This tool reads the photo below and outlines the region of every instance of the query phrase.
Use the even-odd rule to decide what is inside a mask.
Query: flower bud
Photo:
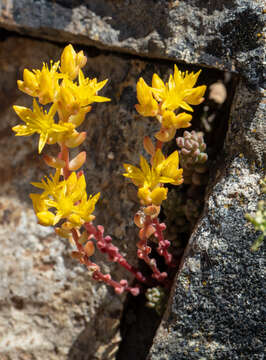
[[[147,204],[145,205],[152,203],[152,200],[150,196],[150,190],[143,187],[138,189],[138,196],[142,201],[142,203]]]
[[[189,155],[190,154],[190,150],[185,149],[187,148],[182,148],[181,151],[182,154],[185,155]]]
[[[65,47],[62,53],[61,58],[61,65],[60,69],[62,73],[68,74],[71,80],[74,80],[78,73],[76,63],[76,57],[77,55],[74,49],[70,43],[69,45]]]
[[[194,158],[195,156],[195,158],[199,156],[200,154],[200,150],[198,148],[194,151],[193,156]]]
[[[124,292],[124,287],[120,286],[122,287],[115,287],[114,289],[117,294],[120,295]]]
[[[205,153],[201,153],[199,157],[199,163],[203,164],[204,163],[208,160],[208,155]]]
[[[188,140],[185,140],[184,144],[185,148],[189,150],[192,149],[192,142],[191,141],[187,139]]]
[[[30,71],[28,69],[24,69],[23,76],[24,84],[24,88],[26,89],[37,90],[38,88],[38,81],[36,80],[36,76]]]
[[[44,212],[39,212],[36,214],[38,218],[40,224],[44,226],[50,226],[54,225],[55,216],[52,212],[48,211],[42,211]]]
[[[177,145],[181,148],[185,147],[184,146],[184,138],[183,137],[180,137],[176,138]]]
[[[142,229],[139,231],[139,237],[141,240],[145,240],[145,233],[144,228],[140,228]]]
[[[76,59],[77,65],[79,68],[83,68],[86,65],[87,61],[87,57],[85,56],[83,51],[80,51],[77,55]]]
[[[88,222],[91,222],[96,218],[95,215],[90,215],[88,218]]]
[[[151,259],[150,264],[152,267],[156,267],[157,265],[156,260],[155,259]]]
[[[72,112],[72,108],[74,108],[76,103],[76,99],[72,92],[66,87],[65,86],[61,86],[60,91],[60,99],[64,105],[68,110]]]
[[[153,225],[149,225],[146,229],[146,230],[145,234],[147,239],[152,236],[155,232],[156,230]]]
[[[124,279],[122,279],[121,281],[120,279],[120,283],[123,287],[127,287],[128,285],[128,281]]]

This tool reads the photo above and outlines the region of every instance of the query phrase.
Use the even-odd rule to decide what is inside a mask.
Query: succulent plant
[[[146,306],[152,308],[154,308],[158,315],[162,315],[163,311],[165,307],[166,295],[164,290],[162,287],[158,286],[159,287],[148,288],[145,294],[145,295],[148,301],[147,300]]]
[[[205,152],[206,148],[202,132],[197,132],[193,130],[192,132],[185,131],[182,137],[178,137],[176,140],[177,144],[180,149],[180,164],[183,169],[184,183],[189,184],[193,184],[199,186],[206,184],[208,179],[207,175],[208,169],[207,161],[208,157],[207,153]]]

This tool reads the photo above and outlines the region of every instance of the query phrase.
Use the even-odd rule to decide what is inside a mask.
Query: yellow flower
[[[174,76],[171,74],[168,81],[165,85],[164,83],[157,74],[153,74],[152,85],[152,90],[153,94],[157,101],[162,102],[161,109],[164,110],[169,110],[174,111],[180,107],[185,110],[193,112],[193,108],[189,105],[198,105],[203,101],[203,97],[206,90],[206,86],[204,85],[194,88],[193,88],[201,72],[201,70],[194,74],[194,73],[183,72],[179,71],[175,64],[174,71]]]
[[[110,101],[110,99],[102,96],[98,96],[98,91],[102,89],[108,80],[107,79],[98,83],[96,78],[93,79],[85,78],[83,72],[79,69],[79,85],[70,80],[66,78],[62,81],[60,88],[60,92],[58,98],[58,103],[59,109],[62,114],[62,118],[66,119],[70,116],[76,115],[80,114],[79,124],[81,124],[84,119],[86,114],[91,108],[89,105],[94,102],[101,102]]]
[[[138,195],[142,202],[146,205],[152,204],[156,205],[160,205],[162,201],[166,199],[167,195],[167,189],[161,186],[164,183],[169,183],[177,186],[183,182],[182,175],[183,169],[178,169],[179,163],[178,151],[173,152],[168,158],[165,158],[160,149],[157,149],[151,168],[143,156],[140,157],[140,168],[134,166],[129,164],[124,164],[124,167],[127,172],[123,174],[126,177],[130,178],[135,185],[139,187]]]
[[[44,105],[53,102],[48,113],[38,106],[36,100],[33,101],[33,111],[24,107],[18,106],[14,106],[14,110],[26,124],[13,127],[18,136],[24,136],[40,133],[39,148],[39,154],[47,142],[48,144],[63,143],[68,147],[75,147],[80,145],[85,140],[86,132],[78,133],[75,129],[85,121],[86,114],[91,110],[91,102],[99,102],[110,101],[109,98],[98,96],[98,91],[102,89],[108,80],[97,82],[96,78],[93,79],[85,78],[81,69],[86,63],[86,58],[82,51],[76,53],[70,44],[63,51],[61,58],[61,63],[60,72],[58,72],[59,65],[59,61],[53,64],[51,60],[50,70],[48,65],[44,63],[41,70],[31,70],[25,69],[23,75],[23,81],[19,80],[18,85],[19,89],[33,97],[38,97],[40,103]],[[78,83],[73,82],[74,78],[78,75]],[[54,120],[55,115],[59,118],[57,124]]]
[[[24,69],[23,76],[23,81],[19,80],[17,82],[19,90],[24,92],[33,97],[39,97],[39,101],[43,106],[50,102],[53,102],[58,92],[59,88],[58,80],[62,77],[57,71],[59,65],[59,61],[53,64],[51,61],[50,71],[48,65],[44,63],[41,70],[32,70],[32,72],[27,69]]]
[[[193,112],[193,108],[189,105],[198,105],[204,100],[203,96],[206,90],[206,86],[205,85],[194,88],[196,82],[201,71],[201,70],[196,73],[180,72],[175,64],[174,75],[170,75],[168,82],[164,83],[162,79],[156,74],[153,75],[152,82],[152,87],[149,87],[141,77],[137,84],[137,96],[139,103],[135,106],[137,111],[144,116],[156,116],[161,125],[160,129],[155,135],[156,138],[162,142],[170,141],[175,135],[177,129],[184,128],[191,126],[190,122],[192,118],[191,114],[183,113],[174,113],[181,108]]]
[[[49,195],[53,196],[57,196],[56,195],[61,188],[65,186],[65,182],[64,181],[60,181],[60,169],[56,169],[55,175],[54,176],[50,175],[50,179],[47,177],[45,177],[45,179],[42,179],[41,182],[32,182],[31,184],[36,187],[44,190],[43,194],[42,195],[43,198],[49,196]]]
[[[86,65],[87,59],[82,50],[78,53],[77,54],[70,43],[69,45],[65,47],[61,56],[61,62],[60,71],[65,74],[67,75],[70,80],[74,80],[77,76],[80,69]]]
[[[183,183],[183,177],[182,179],[183,169],[178,169],[179,165],[179,156],[178,151],[175,151],[166,158],[164,156],[161,151],[162,150],[157,150],[157,151],[153,160],[153,166],[156,170],[156,171],[160,173],[160,182],[163,183],[170,183],[173,185],[179,185]]]
[[[60,180],[59,178],[60,170],[57,170],[54,176],[51,176],[51,180],[47,178],[46,183],[44,180],[40,183],[31,183],[35,186],[44,190],[43,194],[31,194],[30,196],[33,202],[34,209],[40,223],[46,226],[56,225],[61,220],[65,220],[68,224],[68,226],[80,226],[85,222],[89,222],[94,219],[93,212],[100,195],[100,192],[94,196],[87,197],[86,188],[86,183],[84,175],[77,177],[77,174],[73,171],[67,180]]]
[[[100,196],[100,192],[93,196],[91,195],[90,195],[88,200],[86,192],[84,193],[80,201],[76,205],[74,210],[74,214],[76,217],[76,222],[78,218],[82,220],[78,220],[78,224],[81,224],[85,222],[89,222],[93,220],[95,218],[92,214],[95,208],[95,206]],[[71,217],[69,220],[71,221]]]
[[[42,108],[39,107],[35,99],[33,101],[33,111],[28,108],[20,106],[12,106],[17,114],[26,125],[18,125],[12,128],[13,131],[16,132],[16,136],[28,136],[37,133],[40,135],[39,142],[38,150],[40,154],[48,139],[51,138],[56,137],[56,134],[65,132],[69,131],[69,128],[63,124],[61,125],[54,123],[54,117],[57,109],[57,105],[55,104],[52,105],[48,113],[45,111],[43,112]]]
[[[162,125],[161,129],[155,134],[155,137],[162,142],[167,142],[173,139],[176,133],[177,129],[190,127],[191,125],[190,121],[192,120],[192,115],[188,114],[184,112],[177,115],[172,111],[168,110],[165,110],[159,118],[160,121]]]
[[[135,107],[139,114],[143,116],[156,116],[158,112],[159,107],[157,102],[153,97],[151,89],[146,83],[143,78],[140,78],[138,82],[136,87],[137,91],[137,96],[139,103],[140,104],[135,105]]]
[[[177,115],[172,111],[167,110],[163,112],[162,119],[162,123],[163,127],[168,128],[172,128],[172,127],[176,129],[185,128],[191,126],[190,122],[192,119],[192,115],[184,112]]]

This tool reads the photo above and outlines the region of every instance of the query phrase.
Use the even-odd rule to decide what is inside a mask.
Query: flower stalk
[[[168,248],[169,248],[171,244],[169,240],[164,239],[163,231],[166,229],[166,225],[163,223],[159,223],[159,222],[158,218],[154,218],[152,222],[155,227],[156,231],[155,235],[158,240],[158,244],[157,251],[159,255],[163,256],[166,264],[167,265],[171,267],[174,267],[175,265],[173,262],[173,258],[172,254],[169,253]]]
[[[104,236],[104,227],[100,225],[97,226],[97,230],[92,223],[85,223],[85,227],[89,234],[93,236],[96,240],[96,244],[98,248],[102,253],[106,253],[108,255],[109,261],[117,262],[128,271],[140,282],[146,284],[147,280],[145,276],[138,270],[134,266],[130,265],[124,257],[120,253],[118,248],[112,244],[112,238],[109,236]]]
[[[69,151],[68,147],[64,144],[61,144],[61,151],[58,156],[59,159],[63,160],[65,164],[63,168],[63,175],[65,180],[67,180],[71,173],[69,169]]]
[[[165,272],[160,272],[160,271],[157,266],[157,263],[155,259],[148,257],[151,252],[151,248],[148,244],[148,239],[152,234],[152,220],[150,216],[146,216],[143,228],[139,231],[139,236],[140,240],[137,244],[137,256],[142,260],[151,268],[152,272],[152,278],[153,278],[160,282],[164,282],[164,281],[167,277],[167,273]]]

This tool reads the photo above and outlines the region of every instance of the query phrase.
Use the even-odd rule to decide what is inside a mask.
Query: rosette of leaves
[[[185,131],[182,137],[178,137],[176,140],[177,144],[180,149],[179,153],[180,155],[180,164],[183,169],[184,183],[187,184],[191,184],[199,186],[206,184],[208,179],[207,173],[208,171],[208,167],[207,163],[208,157],[207,153],[205,152],[206,148],[202,132],[198,132],[194,131]]]
[[[147,307],[155,309],[155,310],[159,316],[162,315],[163,312],[165,308],[166,302],[166,295],[164,290],[162,287],[158,286],[159,287],[148,288],[145,294],[147,301],[146,305]]]

